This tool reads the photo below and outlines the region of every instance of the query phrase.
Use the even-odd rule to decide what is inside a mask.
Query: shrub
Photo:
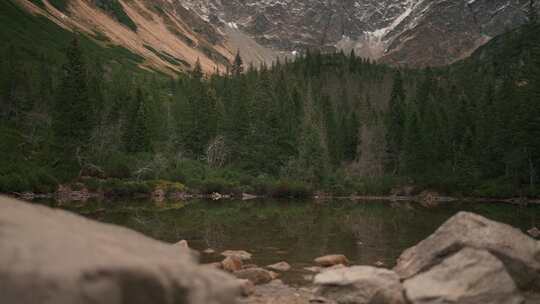
[[[272,188],[269,193],[271,197],[278,198],[308,198],[313,196],[313,191],[309,185],[305,183],[301,182],[295,181],[282,180],[274,184]]]

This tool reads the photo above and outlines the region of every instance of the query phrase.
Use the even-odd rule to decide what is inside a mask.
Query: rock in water
[[[221,255],[226,257],[231,256],[236,256],[243,260],[250,260],[252,256],[252,254],[246,251],[242,250],[229,250],[222,252]]]
[[[235,256],[227,256],[221,263],[223,269],[227,271],[232,272],[240,270],[243,268],[243,263],[241,259],[239,257]]]
[[[405,303],[403,296],[403,287],[397,274],[390,270],[383,269],[369,266],[355,266],[348,268],[343,268],[325,271],[315,276],[314,283],[319,286],[317,295],[334,301],[340,304],[362,304],[379,303],[400,304]]]
[[[275,263],[277,264],[268,265],[267,268],[273,270],[283,272],[289,271],[291,268],[290,264],[287,264],[289,263],[282,261],[284,262]]]
[[[219,303],[234,303],[241,289],[237,280],[220,271],[197,265],[196,261],[188,251],[179,251],[177,247],[151,239],[131,230],[113,225],[98,223],[67,212],[21,202],[0,196],[0,303],[35,304],[50,303],[105,304],[190,303],[194,304]]]
[[[540,230],[536,227],[534,227],[530,229],[527,232],[528,234],[534,238],[540,238]]]
[[[347,265],[349,264],[349,260],[343,255],[339,255],[335,254],[337,255],[329,255],[320,257],[315,259],[314,262],[318,265],[324,267],[328,267],[340,264]]]
[[[495,257],[487,251],[465,248],[432,268],[405,281],[404,285],[407,298],[412,304],[432,304],[449,303],[472,304],[484,303],[495,304],[516,304],[523,303],[523,299],[517,290],[515,283],[506,271],[504,265]]]
[[[273,274],[269,271],[265,270],[261,268],[248,268],[250,269],[245,269],[234,272],[234,274],[237,278],[250,280],[253,284],[257,285],[264,284],[271,282],[274,278]]]
[[[466,247],[486,250],[499,259],[505,266],[511,276],[520,288],[527,289],[540,286],[540,243],[512,227],[508,225],[492,221],[476,214],[465,212],[460,212],[446,222],[433,234],[415,246],[406,250],[399,258],[394,269],[402,279],[407,279],[440,263],[447,257]]]

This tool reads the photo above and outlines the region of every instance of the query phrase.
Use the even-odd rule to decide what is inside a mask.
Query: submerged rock
[[[186,251],[180,251],[174,246],[151,239],[131,230],[113,225],[98,223],[67,212],[20,202],[0,196],[0,303],[30,304],[53,303],[57,304],[70,303],[114,304],[119,303],[142,304],[153,303],[157,304],[188,303],[194,304],[219,303],[234,303],[241,289],[237,280],[222,272],[198,265],[190,253]]]
[[[257,285],[264,284],[271,282],[275,277],[274,276],[271,272],[261,268],[251,268],[247,269],[244,269],[234,272],[234,274],[237,278],[250,280],[253,284]]]
[[[433,234],[415,246],[406,250],[399,258],[394,269],[402,279],[408,279],[440,263],[447,257],[466,247],[487,250],[501,261],[519,287],[526,289],[540,286],[540,243],[526,235],[517,229],[505,224],[492,221],[476,214],[465,212],[460,212],[446,222]]]
[[[313,261],[319,266],[324,267],[328,267],[340,264],[347,265],[349,264],[349,261],[346,256],[342,255],[334,254],[336,255],[328,255],[317,258]]]
[[[504,265],[495,257],[487,251],[466,248],[451,256],[432,268],[405,281],[404,285],[409,302],[413,304],[430,304],[449,303],[472,304],[484,303],[497,304],[516,304],[523,303],[523,299],[519,293],[514,282],[505,269]]]
[[[400,304],[405,302],[403,295],[403,287],[397,274],[390,270],[366,266],[355,266],[348,268],[344,268],[325,271],[315,276],[314,283],[319,286],[316,294],[339,304],[359,304],[382,303]]]

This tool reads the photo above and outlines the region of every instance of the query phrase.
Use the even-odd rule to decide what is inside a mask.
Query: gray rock
[[[402,279],[407,279],[440,263],[447,257],[466,247],[486,250],[498,258],[504,265],[518,286],[524,289],[529,289],[535,286],[540,286],[540,243],[512,227],[508,225],[492,221],[478,215],[466,212],[460,212],[445,223],[433,234],[415,246],[406,250],[399,258],[394,269]]]
[[[390,270],[366,266],[356,266],[348,268],[343,268],[325,271],[315,276],[314,283],[319,286],[317,295],[333,301],[339,304],[357,304],[380,303],[398,304],[405,303],[403,296],[403,287],[397,274]]]
[[[289,271],[292,267],[287,262],[283,261],[271,265],[265,266],[269,269],[277,271],[284,272]]]
[[[46,304],[81,303],[103,304],[128,303],[132,304],[145,303],[186,303],[201,304],[234,303],[236,296],[240,291],[238,281],[223,272],[198,265],[192,255],[186,250],[178,250],[178,247],[151,239],[129,229],[95,222],[67,212],[21,202],[0,196],[0,303],[12,304]]]
[[[411,304],[432,304],[449,303],[472,304],[516,304],[523,303],[523,299],[517,290],[515,283],[506,271],[504,265],[495,257],[487,251],[466,248],[451,256],[429,270],[413,277],[404,282],[407,298]]]

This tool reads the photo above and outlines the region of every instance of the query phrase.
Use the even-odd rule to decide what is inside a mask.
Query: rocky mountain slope
[[[350,0],[330,0],[326,1],[312,0],[177,0],[206,20],[218,26],[239,29],[247,33],[261,44],[281,50],[293,52],[312,47],[328,50],[340,49],[349,50],[354,49],[360,55],[392,63],[418,66],[446,64],[467,56],[478,47],[497,35],[526,21],[526,10],[529,0]]]
[[[37,17],[43,16],[65,29],[82,33],[92,37],[106,47],[122,47],[143,58],[142,67],[169,73],[187,70],[193,67],[194,63],[199,59],[205,72],[213,72],[217,67],[223,71],[232,59],[239,48],[246,49],[247,61],[270,61],[274,56],[272,52],[259,45],[249,37],[233,31],[223,31],[207,22],[181,5],[179,1],[156,0],[11,0],[7,0]],[[26,31],[23,35],[33,35]]]
[[[291,56],[308,48],[317,48],[325,51],[344,50],[348,52],[353,49],[358,55],[398,65],[422,66],[447,64],[468,56],[476,49],[494,37],[525,22],[529,0],[299,0],[64,0],[8,0],[36,16],[44,16],[62,28],[87,34],[104,46],[120,46],[145,59],[141,66],[170,73],[189,70],[199,58],[205,71],[213,72],[216,68],[225,69],[239,48],[245,61],[257,65],[262,62],[270,63],[278,56]]]

